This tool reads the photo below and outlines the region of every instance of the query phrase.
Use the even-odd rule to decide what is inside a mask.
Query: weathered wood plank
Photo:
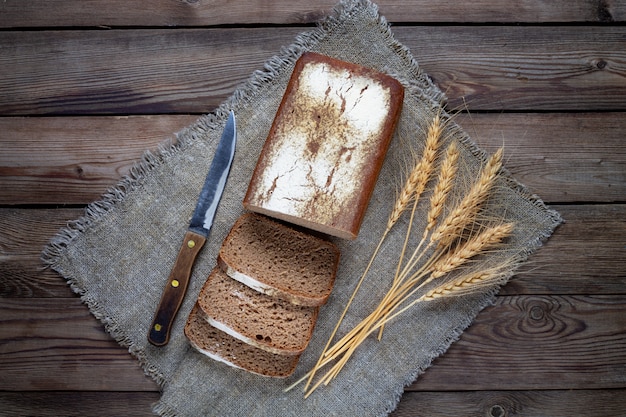
[[[520,114],[459,114],[456,120],[481,148],[491,153],[503,145],[506,157],[505,165],[515,178],[546,201],[554,202],[595,201],[624,201],[626,194],[626,143],[623,138],[626,127],[625,113],[596,113],[592,114],[568,113],[524,113]]]
[[[624,294],[626,287],[626,207],[622,205],[583,205],[579,206],[553,206],[566,219],[541,249],[531,256],[527,263],[522,266],[518,274],[502,289],[501,294]]]
[[[615,390],[527,391],[487,391],[465,392],[406,392],[397,408],[389,417],[482,417],[486,416],[495,417],[513,416],[536,417],[568,417],[580,415],[583,410],[586,417],[620,416],[626,408],[626,390],[619,389]]]
[[[158,401],[160,397],[159,392],[92,392],[76,391],[72,392],[55,391],[51,392],[0,392],[0,406],[3,416],[10,417],[36,416],[41,417],[82,417],[86,416],[95,417],[117,417],[121,416],[128,417],[154,417],[152,411],[152,404]]]
[[[8,115],[57,114],[114,114],[205,113],[215,108],[268,59],[293,40],[302,28],[227,28],[223,29],[75,31],[0,32],[0,113]],[[467,107],[477,110],[622,110],[626,99],[626,52],[623,26],[550,27],[456,26],[445,27],[415,26],[394,28],[395,37],[410,48],[422,67],[449,96],[451,108]]]
[[[0,209],[0,297],[19,298],[75,297],[73,293],[64,279],[57,272],[45,267],[40,258],[45,245],[55,236],[62,227],[83,215],[84,209],[49,209],[45,210],[23,209]],[[28,239],[23,238],[28,235]]]
[[[408,392],[404,394],[397,408],[389,417],[455,417],[514,416],[535,417],[569,417],[580,414],[581,410],[585,410],[585,417],[597,417],[618,416],[626,407],[626,389],[611,390],[489,391],[461,392]],[[67,417],[102,416],[151,417],[151,404],[159,399],[158,392],[76,392],[0,392],[0,408],[6,417],[20,417],[26,415],[36,415],[40,417],[55,417],[62,415]]]
[[[146,150],[155,150],[163,142],[174,137],[174,133],[196,120],[196,116],[147,116],[143,117],[98,117],[12,118],[0,118],[0,146],[3,150],[0,156],[0,204],[83,204],[96,199],[130,172],[131,167],[139,160]]]
[[[622,296],[516,296],[498,298],[496,305],[481,312],[475,322],[462,336],[409,390],[426,391],[564,389],[591,389],[622,388],[626,371],[626,298]],[[0,390],[11,391],[82,390],[125,391],[154,391],[157,387],[143,373],[124,348],[120,348],[104,332],[102,327],[77,298],[62,299],[0,299],[0,371],[4,377],[0,381]]]
[[[626,248],[623,243],[626,239],[626,205],[592,205],[570,206],[554,206],[566,220],[540,250],[534,254],[513,279],[501,290],[501,294],[624,294],[626,287]],[[62,278],[56,272],[44,268],[39,256],[44,246],[67,222],[79,218],[83,213],[83,209],[0,209],[0,297],[14,298],[71,297],[72,293]]]
[[[204,113],[212,110],[255,70],[262,68],[263,62],[277,52],[281,45],[292,41],[298,30],[228,29],[197,30],[180,31],[160,30],[5,32],[0,34],[0,87],[3,93],[0,99],[0,114],[98,113],[130,114],[137,113]]]
[[[444,355],[433,362],[433,366],[412,385],[408,390],[431,391],[444,391],[486,389],[505,389],[526,390],[555,388],[568,389],[623,388],[626,368],[626,298],[622,296],[516,296],[498,298],[496,305],[481,312],[472,325]]]
[[[115,390],[124,391],[153,391],[157,389],[157,384],[144,374],[137,362],[105,332],[103,327],[90,313],[78,298],[53,299],[32,299],[27,303],[8,299],[0,299],[0,367],[3,377],[0,381],[0,390],[11,391],[17,390],[40,391],[54,390],[107,391]]]
[[[338,0],[326,0],[314,2],[299,0],[269,2],[260,0],[253,0],[233,2],[218,2],[159,0],[151,2],[151,7],[147,10],[144,4],[138,1],[112,1],[92,0],[53,2],[41,0],[25,2],[7,1],[0,3],[0,27],[10,28],[14,27],[107,26],[196,26],[232,24],[298,24],[315,22],[327,14]],[[548,2],[537,0],[524,0],[513,3],[494,0],[482,0],[455,3],[453,7],[441,7],[440,3],[426,0],[398,1],[378,0],[380,11],[390,22],[426,22],[430,23],[451,22],[461,23],[472,22],[526,22],[535,23],[558,22],[621,22],[626,14],[626,6],[620,1],[563,0]]]
[[[174,116],[163,115],[139,117],[58,117],[32,118],[10,117],[0,118],[0,190],[0,204],[86,204],[97,199],[125,175],[146,149],[154,149],[164,140],[195,120],[196,116]],[[626,123],[622,113],[609,113],[557,114],[484,114],[456,116],[460,125],[481,147],[490,152],[504,145],[507,167],[519,181],[547,202],[604,202],[623,201],[626,191],[626,151],[623,140]]]
[[[625,101],[621,94],[626,92],[626,44],[624,27],[611,32],[601,27],[470,27],[456,26],[452,27],[437,27],[438,30],[406,28],[393,29],[396,37],[410,49],[424,70],[449,97],[451,107],[487,110],[598,110],[623,109]]]

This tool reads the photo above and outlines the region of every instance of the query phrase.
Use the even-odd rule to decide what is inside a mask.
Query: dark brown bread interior
[[[222,268],[232,277],[260,291],[297,304],[309,306],[318,306],[326,303],[334,284],[340,254],[338,248],[331,242],[297,230],[258,214],[248,213],[241,216],[232,228],[219,253],[218,260]]]
[[[186,336],[194,348],[200,352],[214,359],[235,367],[264,376],[285,378],[293,373],[299,360],[299,355],[279,355],[268,352],[242,342],[211,326],[204,318],[200,308],[196,305],[190,314],[184,330]]]
[[[212,325],[247,343],[271,352],[281,354],[296,354],[304,351],[312,335],[318,313],[318,308],[299,306],[258,292],[229,277],[220,268],[215,268],[209,276],[198,297],[198,304]]]

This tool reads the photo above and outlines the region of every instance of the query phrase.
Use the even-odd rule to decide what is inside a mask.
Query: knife
[[[208,237],[219,201],[223,192],[233,159],[237,139],[235,117],[233,112],[231,111],[210,167],[203,187],[200,193],[197,204],[174,265],[168,279],[148,334],[148,341],[155,346],[163,346],[168,343],[173,322],[181,305],[187,289],[194,261],[202,248]]]

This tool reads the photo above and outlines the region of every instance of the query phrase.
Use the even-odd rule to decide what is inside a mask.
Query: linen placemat
[[[283,390],[313,367],[383,231],[407,167],[407,156],[422,150],[424,134],[434,116],[441,113],[446,122],[446,140],[459,142],[463,172],[468,178],[475,176],[487,157],[442,109],[445,97],[421,70],[408,49],[398,42],[374,3],[364,0],[342,1],[318,27],[301,35],[271,59],[213,113],[200,118],[155,152],[147,153],[126,178],[86,209],[85,215],[60,232],[44,250],[43,259],[65,278],[111,335],[137,358],[146,372],[162,386],[162,397],[153,410],[163,416],[384,416],[395,408],[405,386],[411,383],[467,329],[479,311],[492,302],[498,288],[514,273],[513,269],[498,283],[470,295],[419,304],[386,327],[382,341],[367,339],[336,380],[304,399],[300,388],[287,392]],[[243,213],[242,201],[253,170],[297,58],[305,51],[313,51],[383,71],[402,81],[406,91],[401,117],[358,237],[354,242],[335,239],[342,255],[335,287],[328,303],[321,308],[314,335],[293,376],[285,380],[260,377],[208,359],[191,348],[183,334],[184,323],[211,269],[215,266],[218,249],[236,218]],[[173,263],[230,109],[237,115],[238,144],[232,169],[209,239],[196,262],[188,292],[174,325],[169,345],[158,348],[147,343],[146,333]],[[505,172],[497,185],[490,214],[518,224],[507,244],[507,253],[498,252],[483,258],[483,262],[497,262],[499,256],[517,255],[522,260],[539,247],[562,219]],[[390,285],[404,234],[391,232],[344,321],[340,335],[374,309]],[[426,207],[419,205],[415,221],[423,223]]]

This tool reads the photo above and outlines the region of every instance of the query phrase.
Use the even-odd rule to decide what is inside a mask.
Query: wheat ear
[[[514,223],[506,223],[487,228],[459,246],[455,251],[448,252],[444,255],[432,266],[431,278],[438,278],[466,263],[470,259],[477,255],[485,252],[488,248],[492,248],[501,242],[510,235],[514,228]]]
[[[467,227],[474,222],[482,204],[487,198],[499,173],[502,163],[502,149],[498,149],[487,162],[481,171],[478,178],[465,196],[459,203],[440,224],[431,235],[427,249],[436,244],[440,250],[448,247],[452,242],[456,240]],[[458,167],[458,149],[448,149],[452,154],[449,167],[444,160],[439,177],[446,176],[450,177],[440,179],[437,186],[440,190],[434,192],[431,201],[431,208],[428,214],[428,222],[422,240],[407,263],[401,275],[406,277],[419,261],[420,257],[426,250],[419,252],[428,234],[430,228],[434,228],[438,217],[443,209],[443,205],[447,196],[446,189],[452,186],[452,181]]]
[[[440,115],[437,114],[430,125],[428,131],[425,143],[424,151],[421,160],[416,165],[411,174],[398,201],[405,199],[405,195],[412,195],[413,203],[408,229],[405,235],[405,240],[399,258],[392,286],[392,288],[396,285],[401,278],[400,270],[405,254],[408,243],[419,198],[425,189],[431,177],[440,144],[442,127]],[[400,213],[395,214],[395,207],[392,217],[399,216]],[[405,206],[402,211],[406,209]]]
[[[391,229],[412,201],[419,199],[425,188],[430,178],[437,153],[439,147],[442,128],[442,122],[438,113],[429,126],[426,138],[424,150],[421,158],[414,166],[409,175],[398,197],[387,222],[387,230]]]
[[[439,247],[446,247],[451,243],[458,238],[465,228],[474,221],[483,203],[487,198],[499,174],[502,164],[502,155],[503,151],[501,147],[498,151],[491,156],[481,171],[478,179],[472,186],[466,195],[431,235],[431,242],[437,242]]]
[[[431,206],[427,218],[427,225],[424,232],[425,237],[429,231],[433,229],[436,224],[438,218],[441,214],[449,193],[452,189],[454,178],[456,175],[458,168],[457,164],[459,156],[459,151],[454,141],[447,148],[445,158],[441,165],[439,177],[431,198]]]
[[[438,180],[430,200],[431,205],[427,217],[427,223],[421,240],[415,249],[411,257],[403,270],[400,274],[403,277],[407,275],[410,270],[414,268],[420,257],[420,250],[426,241],[428,234],[435,226],[439,217],[443,211],[448,196],[452,189],[455,176],[458,170],[459,151],[454,141],[447,148],[445,158],[441,164]],[[429,244],[421,255],[431,246]]]
[[[475,292],[479,289],[489,286],[503,279],[508,272],[502,268],[493,268],[467,274],[457,278],[449,282],[433,288],[417,300],[422,301],[431,301],[440,298],[454,296],[459,296]]]

